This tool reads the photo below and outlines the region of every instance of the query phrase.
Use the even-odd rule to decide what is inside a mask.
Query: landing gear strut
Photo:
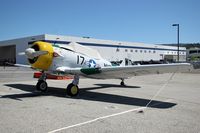
[[[74,97],[72,96],[77,96],[79,92],[79,86],[78,88],[79,80],[79,75],[75,75],[73,80],[72,83],[70,83],[67,87],[67,95],[71,96]]]
[[[46,80],[46,72],[45,74],[43,70],[42,73],[42,74],[39,79],[36,85],[36,89],[39,91],[46,92],[48,88],[48,86]]]

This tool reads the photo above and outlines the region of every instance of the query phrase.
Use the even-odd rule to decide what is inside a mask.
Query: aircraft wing
[[[142,65],[124,66],[105,67],[101,68],[75,68],[61,67],[57,68],[57,71],[63,72],[67,74],[79,74],[86,77],[102,79],[107,79],[111,78],[115,79],[128,78],[130,77],[143,75],[154,74],[168,73],[177,72],[187,72],[193,69],[190,63],[175,63],[173,64],[164,64]]]
[[[68,74],[72,74],[72,75],[76,74],[80,74],[80,72],[81,68],[72,68],[66,67],[62,66],[64,67],[58,67],[57,66],[56,71],[61,72]]]
[[[126,66],[122,67],[120,66],[116,67],[102,68],[102,74],[109,77],[111,76],[115,78],[127,78],[135,76],[145,75],[152,74],[170,73],[177,72],[187,72],[193,69],[190,63],[175,63],[171,64],[160,64],[146,65],[142,65]]]
[[[12,66],[21,67],[31,68],[31,65],[18,64],[14,64],[7,62],[5,63]]]

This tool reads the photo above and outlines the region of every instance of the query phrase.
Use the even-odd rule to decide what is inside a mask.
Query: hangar
[[[6,46],[0,46],[0,55],[1,59],[0,57],[1,61],[0,59],[0,65],[3,65],[4,61],[7,61],[12,63],[16,63],[16,45],[10,45]]]
[[[32,36],[10,40],[0,41],[0,62],[1,66],[5,60],[10,62],[13,63],[17,63],[26,64],[27,62],[25,56],[19,56],[18,54],[19,52],[23,52],[25,49],[29,47],[29,45],[36,41],[43,41],[48,42],[52,44],[65,44],[67,45],[72,42],[75,42],[85,46],[88,46],[95,49],[100,53],[102,57],[112,62],[120,62],[125,65],[129,65],[134,63],[132,62],[141,61],[153,61],[151,60],[157,61],[161,60],[172,61],[176,61],[177,59],[177,47],[175,46],[167,46],[150,44],[138,43],[130,42],[116,41],[108,40],[96,39],[88,37],[78,37],[66,36],[54,35],[44,34],[42,35]],[[180,61],[186,61],[186,48],[184,47],[180,47],[179,55]]]

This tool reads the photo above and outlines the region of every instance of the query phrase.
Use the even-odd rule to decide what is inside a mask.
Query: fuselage
[[[37,69],[45,72],[51,74],[59,74],[66,75],[70,74],[75,75],[82,75],[86,77],[93,78],[99,78],[106,77],[101,74],[101,69],[106,67],[110,67],[112,66],[110,62],[102,58],[98,52],[93,49],[86,47],[76,43],[72,43],[68,45],[56,44],[52,44],[45,42],[38,41],[38,42],[33,43],[31,47],[27,49],[25,54],[27,57],[30,64],[33,69]],[[71,72],[73,71],[71,70],[77,70],[75,71]]]
[[[89,56],[85,54],[80,52],[76,52],[75,50],[71,49],[68,47],[64,45],[62,45],[56,44],[58,45],[53,45],[53,50],[55,55],[56,54],[57,56],[53,58],[52,64],[51,65],[49,69],[49,71],[55,71],[58,67],[62,67],[77,68],[95,68],[110,67],[111,65],[112,64],[108,61],[102,58],[94,58]]]

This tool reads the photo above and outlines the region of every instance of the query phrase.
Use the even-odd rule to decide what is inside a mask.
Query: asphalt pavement
[[[28,69],[14,68],[4,68],[0,67],[0,133],[28,133],[44,133],[53,132],[76,133],[134,133],[158,133],[162,132],[167,133],[196,133],[200,132],[200,77],[200,73],[186,73],[166,74],[140,76],[125,80],[126,86],[124,87],[120,86],[120,80],[112,80],[80,79],[80,94],[76,97],[70,97],[66,96],[66,87],[72,80],[47,80],[49,88],[48,92],[44,93],[35,91],[35,84],[37,83],[37,79],[33,79],[33,71]]]

